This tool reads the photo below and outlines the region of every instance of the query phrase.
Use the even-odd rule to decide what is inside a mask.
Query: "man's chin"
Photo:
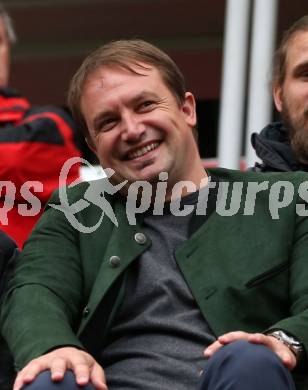
[[[143,181],[151,183],[157,183],[159,180],[159,174],[160,174],[162,170],[157,167],[154,167],[154,165],[150,166],[147,166],[142,168],[142,169],[127,171],[125,175],[125,178],[131,183],[138,181]]]
[[[147,182],[151,184],[156,183],[159,181],[159,173],[152,173],[150,174],[145,174],[133,175],[129,178],[128,179],[129,182],[132,183],[139,181]]]

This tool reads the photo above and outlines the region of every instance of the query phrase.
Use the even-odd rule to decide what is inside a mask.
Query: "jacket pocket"
[[[264,272],[249,280],[245,285],[247,288],[251,288],[263,282],[288,269],[289,267],[289,262],[288,260],[284,262],[279,264]]]

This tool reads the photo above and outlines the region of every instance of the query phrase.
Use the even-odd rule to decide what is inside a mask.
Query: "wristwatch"
[[[302,354],[304,349],[302,343],[292,336],[291,336],[280,330],[277,330],[270,333],[267,333],[268,336],[271,336],[275,338],[280,341],[290,349],[293,353],[298,361],[300,358]]]

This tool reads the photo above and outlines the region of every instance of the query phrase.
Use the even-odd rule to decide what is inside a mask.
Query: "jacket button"
[[[147,240],[146,236],[145,235],[145,234],[138,232],[140,233],[136,233],[134,237],[135,241],[139,244],[145,244]]]
[[[89,307],[87,306],[86,306],[83,311],[82,315],[85,317],[89,315],[90,311]]]
[[[117,256],[111,256],[109,260],[109,263],[112,268],[118,268],[116,267],[120,266],[121,261],[119,257]]]

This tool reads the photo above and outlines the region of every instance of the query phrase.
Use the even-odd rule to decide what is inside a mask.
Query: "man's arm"
[[[57,347],[63,345],[75,346],[80,349],[84,348],[76,336],[76,331],[80,322],[82,310],[90,292],[85,287],[85,278],[91,286],[93,281],[84,275],[84,266],[82,262],[79,232],[72,227],[62,212],[49,207],[44,213],[26,244],[16,268],[15,273],[9,284],[6,298],[3,305],[1,323],[3,333],[6,337],[14,354],[18,368],[22,367],[32,359]],[[77,198],[81,196],[86,185],[82,184],[78,186],[78,191],[73,191]],[[57,203],[59,197],[55,194],[51,201]],[[92,264],[92,268],[99,265]]]
[[[308,249],[308,217],[299,214],[297,205],[302,204],[308,211],[308,204],[298,196],[292,207],[294,208],[289,211],[294,213],[295,224],[292,247],[290,253],[288,273],[289,277],[289,295],[286,297],[290,303],[289,312],[289,316],[280,320],[268,329],[260,330],[264,333],[249,333],[239,330],[222,335],[211,345],[204,351],[204,355],[208,357],[212,356],[222,346],[241,339],[254,343],[265,345],[278,355],[286,366],[291,370],[295,368],[298,362],[303,357],[307,356],[308,346],[308,291],[307,287],[308,273],[308,263],[307,259]],[[297,358],[292,350],[282,341],[270,335],[279,329],[299,342],[302,348],[302,352]],[[307,179],[307,174],[297,173],[300,179],[299,183]],[[295,193],[299,193],[297,189]]]
[[[75,334],[75,330],[78,325],[84,297],[82,295],[83,290],[82,269],[78,244],[78,233],[70,225],[65,218],[64,214],[56,210],[48,209],[39,222],[20,257],[13,277],[8,286],[8,292],[3,304],[1,323],[3,335],[7,340],[19,369],[32,359],[58,346],[65,345],[75,346],[82,349],[83,347]]]
[[[2,330],[14,355],[16,364],[19,370],[14,389],[20,389],[23,385],[32,381],[42,371],[47,369],[51,370],[53,380],[58,381],[63,378],[65,370],[70,369],[75,372],[77,383],[82,385],[90,381],[100,390],[106,390],[104,374],[103,370],[90,354],[84,351],[82,346],[75,333],[79,323],[80,315],[84,300],[83,278],[79,244],[79,234],[68,222],[62,212],[50,208],[46,210],[26,245],[13,278],[10,282],[8,292],[2,312]]]

